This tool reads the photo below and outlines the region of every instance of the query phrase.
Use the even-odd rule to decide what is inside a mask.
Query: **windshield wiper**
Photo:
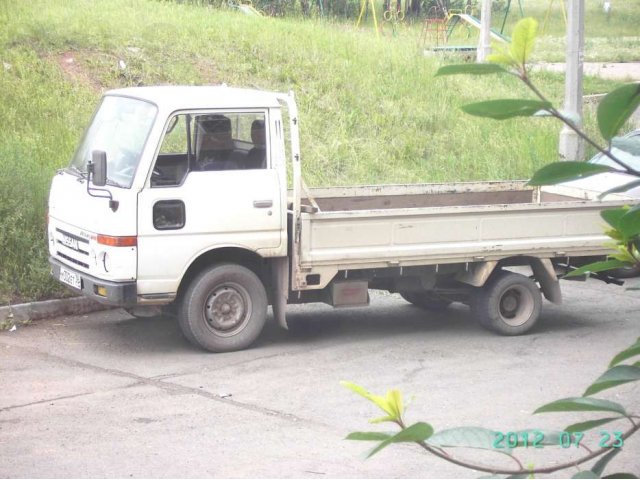
[[[85,171],[83,171],[76,166],[74,165],[72,165],[67,168],[73,172],[77,173],[80,177],[82,179],[86,179],[87,177],[87,172]]]
[[[107,179],[106,184],[112,186],[118,187],[121,188],[127,188],[127,186],[119,183],[111,179]]]

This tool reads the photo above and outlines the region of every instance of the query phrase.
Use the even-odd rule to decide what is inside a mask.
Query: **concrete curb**
[[[76,315],[115,308],[114,306],[105,305],[85,297],[74,297],[72,298],[60,299],[35,302],[0,307],[0,329],[3,327],[9,327],[16,324],[23,324],[33,320],[37,320],[67,315]]]

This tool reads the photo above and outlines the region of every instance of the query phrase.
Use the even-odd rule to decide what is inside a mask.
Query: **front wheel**
[[[483,327],[504,335],[520,335],[531,329],[538,320],[542,301],[540,291],[536,283],[524,275],[506,271],[500,271],[482,287],[477,289],[472,296],[471,308],[474,315]]]
[[[264,285],[254,272],[240,265],[228,264],[221,264],[204,271],[192,281],[183,298],[179,318],[179,324],[184,335],[191,343],[212,352],[225,352],[245,349],[256,340],[265,325],[268,302]]]

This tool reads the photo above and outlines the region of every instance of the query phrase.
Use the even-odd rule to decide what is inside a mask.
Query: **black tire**
[[[451,301],[436,294],[424,291],[426,292],[399,292],[402,298],[413,305],[425,310],[436,311],[444,311],[451,305]]]
[[[527,277],[516,273],[505,271],[499,271],[482,287],[477,289],[472,296],[471,308],[474,315],[482,326],[503,335],[518,335],[526,333],[535,325],[540,315],[542,300],[540,291],[536,283]]]
[[[266,320],[268,301],[264,285],[254,272],[242,266],[233,264],[220,264],[205,270],[192,281],[183,298],[179,318],[179,325],[185,337],[193,344],[211,352],[226,352],[244,349],[251,345],[261,333]]]

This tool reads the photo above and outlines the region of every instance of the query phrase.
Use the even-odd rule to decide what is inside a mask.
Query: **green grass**
[[[417,45],[418,27],[403,31],[400,36],[377,39],[371,28],[355,30],[352,23],[297,19],[259,19],[206,7],[148,0],[112,0],[98,3],[86,0],[34,0],[30,2],[3,2],[0,6],[0,110],[3,127],[0,132],[0,246],[4,255],[0,268],[0,304],[59,295],[63,292],[48,277],[44,219],[49,182],[56,169],[65,166],[103,90],[126,85],[155,84],[211,84],[220,83],[284,91],[295,90],[300,109],[304,174],[309,185],[421,182],[527,178],[539,167],[556,159],[559,125],[547,119],[495,122],[464,116],[458,108],[463,103],[486,98],[510,97],[529,94],[515,79],[507,77],[480,78],[466,77],[433,78],[438,67],[457,58],[423,57]],[[536,82],[557,102],[563,97],[563,79],[558,74],[536,73]],[[588,94],[608,91],[615,83],[591,79],[584,85]],[[615,27],[626,36],[638,24],[634,16],[628,29]],[[124,72],[117,66],[120,59],[128,65]],[[593,119],[587,118],[588,128],[593,131]],[[611,39],[609,29],[600,38]]]

